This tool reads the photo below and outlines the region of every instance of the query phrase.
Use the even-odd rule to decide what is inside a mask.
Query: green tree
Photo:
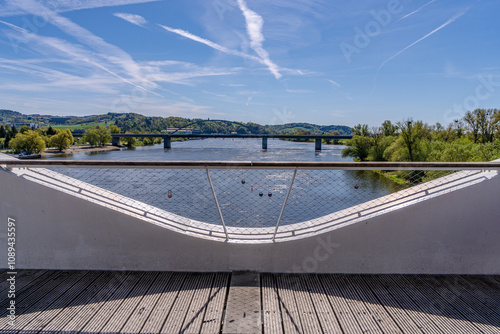
[[[71,130],[62,130],[57,133],[50,138],[50,144],[52,147],[56,147],[59,151],[62,151],[70,147],[71,143],[73,143],[74,139],[70,131]]]
[[[357,160],[362,161],[367,160],[371,148],[373,143],[373,138],[364,136],[354,135],[352,139],[348,142],[346,148],[342,150],[342,157],[352,157]]]
[[[27,152],[38,153],[42,152],[45,148],[45,143],[40,135],[35,131],[29,130],[23,134],[24,133],[17,133],[15,137],[9,141],[9,147],[17,153],[26,151]]]
[[[468,111],[463,118],[468,126],[470,133],[474,142],[475,143],[479,141],[483,143],[492,142],[494,139],[495,132],[499,130],[500,124],[500,110],[494,109],[476,109],[472,112]]]
[[[0,125],[0,138],[5,138],[7,133],[4,126],[2,125]]]
[[[125,137],[127,138],[122,138],[123,141],[127,147],[133,147],[137,145],[137,141],[135,137]]]
[[[382,127],[381,131],[384,136],[387,137],[396,135],[398,131],[398,126],[394,124],[392,124],[390,120],[387,120],[382,123]]]
[[[96,128],[98,136],[98,141],[100,146],[104,146],[112,140],[112,137],[108,129],[98,126]]]
[[[384,136],[380,134],[376,134],[372,136],[373,140],[372,142],[372,146],[369,151],[369,155],[367,160],[374,161],[387,161],[385,154],[386,149],[391,146],[397,138],[395,135],[391,136]]]
[[[98,145],[99,144],[99,140],[98,135],[96,129],[88,129],[84,134],[82,137],[83,141],[89,143],[89,145],[93,147]]]
[[[110,142],[112,138],[110,132],[106,128],[98,126],[95,126],[97,127],[92,129],[92,128],[87,130],[83,136],[83,140],[88,143],[92,146],[103,146]]]
[[[111,125],[109,128],[110,133],[113,134],[119,134],[121,130],[120,129],[119,127],[115,125]]]
[[[415,121],[409,119],[397,123],[400,130],[400,136],[394,144],[399,144],[400,148],[403,151],[398,152],[397,161],[425,161],[425,140],[430,141],[430,130],[427,125],[420,121]],[[394,160],[394,158],[390,160]]]
[[[361,136],[365,136],[366,137],[370,135],[369,129],[367,124],[358,124],[353,127],[352,130],[353,135]]]
[[[22,125],[20,128],[19,132],[24,134],[25,133],[30,130],[32,129],[30,127],[26,125]]]
[[[58,131],[54,130],[50,125],[46,132],[48,136],[52,136],[56,134],[57,132]]]

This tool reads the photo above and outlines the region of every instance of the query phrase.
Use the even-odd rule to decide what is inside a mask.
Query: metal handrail
[[[497,174],[500,170],[500,162],[396,162],[320,162],[266,161],[139,161],[87,160],[32,160],[2,159],[0,163],[0,167],[26,178],[78,196],[86,196],[95,200],[96,196],[102,196],[102,190],[99,186],[64,174],[54,170],[58,168],[71,168],[94,169],[83,172],[93,175],[99,169],[136,169],[140,172],[149,169],[153,173],[168,173],[168,168],[173,173],[181,173],[183,168],[198,172],[203,169],[207,178],[220,223],[214,223],[217,219],[207,222],[195,218],[186,222],[182,216],[172,218],[172,214],[168,209],[163,217],[154,210],[163,210],[162,207],[147,206],[149,202],[128,202],[137,200],[125,194],[117,193],[119,198],[115,200],[112,188],[105,197],[107,205],[113,205],[122,210],[127,210],[142,217],[163,223],[175,229],[213,239],[240,242],[254,242],[259,241],[274,242],[302,236],[315,231],[333,227],[333,223],[344,223],[345,219],[363,219],[369,215],[400,205],[402,200],[406,202],[420,200],[424,197],[429,198],[448,191],[452,188],[474,183],[490,177],[482,174]],[[446,177],[434,184],[434,180],[411,187],[409,192],[398,194],[395,198],[392,194],[382,198],[381,202],[369,201],[364,204],[354,204],[353,209],[340,209],[338,217],[333,213],[323,214],[322,222],[305,220],[284,226],[282,220],[287,209],[298,171],[305,171],[306,178],[310,170],[334,171],[333,175],[342,170],[387,170],[391,171],[402,170],[418,171],[431,170],[441,170]],[[226,216],[224,196],[219,198],[212,182],[212,176],[219,173],[223,176],[224,170],[228,170],[229,175],[235,175],[234,170],[248,170],[249,174],[257,170],[288,170],[291,176],[289,183],[279,214],[270,226],[246,227],[231,226],[231,219]],[[461,170],[466,172],[460,173],[448,173]],[[350,186],[358,190],[358,184]],[[491,173],[480,173],[485,171],[494,171]],[[220,183],[220,176],[215,181]],[[296,189],[301,189],[300,183]]]
[[[478,169],[491,170],[500,169],[500,162],[324,162],[280,161],[131,161],[109,160],[60,160],[53,159],[49,160],[0,160],[0,166],[13,167],[66,167],[89,168],[186,168],[205,169],[205,168],[238,169],[328,169],[351,170],[455,170]]]

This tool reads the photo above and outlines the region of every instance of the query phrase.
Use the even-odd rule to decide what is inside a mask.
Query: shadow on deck
[[[6,271],[0,284],[0,333],[192,333],[249,333],[244,325],[246,321],[253,321],[253,332],[276,333],[364,333],[368,332],[389,333],[500,333],[500,276],[418,275],[320,275],[256,274],[257,284],[248,287],[257,294],[236,294],[242,283],[235,284],[235,276],[228,273],[115,272],[107,271],[62,271],[22,270],[15,275],[16,299],[8,299],[9,283]],[[228,302],[257,308],[253,317],[227,306]],[[10,300],[15,300],[15,321],[9,325],[8,310]],[[227,323],[235,320],[241,325],[229,327]]]

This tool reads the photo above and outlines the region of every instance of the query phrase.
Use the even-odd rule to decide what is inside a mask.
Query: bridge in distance
[[[267,142],[269,138],[288,139],[305,139],[309,140],[314,139],[315,143],[315,150],[321,150],[322,139],[328,140],[337,139],[351,139],[353,136],[341,135],[298,135],[276,134],[170,134],[158,133],[156,134],[112,134],[113,141],[112,142],[113,145],[119,145],[120,138],[128,138],[132,137],[139,138],[156,138],[160,137],[164,139],[164,148],[169,149],[171,148],[171,142],[172,138],[262,138],[262,149],[267,149]]]
[[[350,139],[353,137],[349,135],[299,135],[277,134],[198,134],[167,134],[163,133],[149,134],[127,134],[121,133],[119,134],[111,134],[112,138],[112,145],[118,146],[120,143],[120,138],[163,138],[164,142],[164,149],[171,149],[171,142],[172,138],[262,138],[262,149],[267,149],[268,145],[267,143],[269,138],[274,139],[274,138],[281,139],[305,139],[309,140],[314,139],[315,143],[315,150],[321,150],[322,139],[328,140],[337,139]],[[77,137],[81,137],[83,133],[73,133],[73,136]]]

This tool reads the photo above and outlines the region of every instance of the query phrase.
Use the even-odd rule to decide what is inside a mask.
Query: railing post
[[[208,180],[214,197],[215,202],[221,221],[226,237],[226,241],[228,241],[228,234],[227,230],[222,213],[217,199],[216,195],[211,179],[209,172],[208,167],[206,167],[206,171]]]
[[[275,238],[281,221],[287,202],[297,173],[297,168],[295,168],[294,171],[290,185],[285,199],[283,205],[282,209],[280,213],[273,236],[272,240],[275,241]]]
[[[267,150],[268,146],[268,138],[266,137],[262,137],[262,148],[263,150]]]

